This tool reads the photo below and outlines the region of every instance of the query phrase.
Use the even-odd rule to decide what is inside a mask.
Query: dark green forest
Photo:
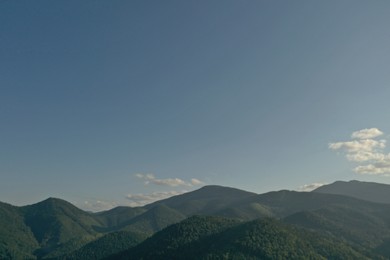
[[[0,202],[0,259],[386,259],[390,258],[390,204],[383,201],[383,197],[390,198],[390,185],[350,181],[331,184],[312,192],[278,191],[261,194],[257,194],[227,187],[215,186],[206,186],[198,190],[169,198],[141,207],[118,207],[107,211],[95,213],[86,212],[61,199],[51,198],[33,205],[18,207]]]

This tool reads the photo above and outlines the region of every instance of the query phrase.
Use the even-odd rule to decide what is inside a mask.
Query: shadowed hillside
[[[194,216],[178,224],[173,225],[156,234],[139,245],[120,254],[114,255],[110,259],[305,259],[336,259],[369,259],[365,255],[342,242],[325,236],[295,229],[275,220],[269,219],[258,220],[242,223],[218,217],[202,217]]]
[[[101,225],[92,215],[79,209],[71,204],[63,200],[52,198],[33,205],[26,206],[21,208],[24,214],[25,222],[30,228],[36,240],[40,244],[40,249],[35,254],[39,257],[46,255],[55,256],[65,253],[71,248],[76,248],[96,238],[99,233],[92,227]]]
[[[26,259],[34,257],[32,253],[39,248],[39,245],[30,229],[24,222],[24,218],[20,208],[4,203],[0,203],[0,259]]]
[[[121,231],[110,233],[102,237],[87,244],[74,252],[61,257],[59,259],[82,259],[84,260],[101,259],[109,256],[126,250],[137,245],[146,239],[147,235],[143,233],[137,232]]]

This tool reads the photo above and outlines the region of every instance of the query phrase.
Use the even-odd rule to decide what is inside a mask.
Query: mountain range
[[[390,259],[390,185],[355,181],[345,182],[338,182],[321,187],[311,192],[300,192],[284,190],[258,194],[233,188],[213,185],[152,203],[142,207],[119,207],[103,212],[93,213],[84,211],[61,199],[51,198],[32,205],[18,207],[5,203],[0,203],[0,259],[206,259],[300,259],[304,258],[317,259]]]

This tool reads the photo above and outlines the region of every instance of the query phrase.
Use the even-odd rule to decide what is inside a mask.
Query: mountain
[[[369,250],[373,250],[377,248],[384,248],[388,243],[390,236],[390,205],[378,204],[360,200],[360,204],[356,204],[330,205],[316,210],[308,211],[303,211],[290,215],[283,219],[285,223],[291,224],[302,227],[306,229],[328,234],[336,238],[346,241],[350,244],[362,248],[366,248]],[[387,252],[382,250],[381,254],[390,259],[389,249]]]
[[[122,231],[141,232],[144,236],[152,234],[172,224],[177,223],[186,218],[188,214],[196,213],[201,214],[208,211],[218,204],[220,209],[227,203],[255,194],[236,189],[216,186],[211,186],[192,192],[143,207],[132,208],[128,207],[118,207],[107,211],[96,213],[86,212],[63,200],[55,198],[51,198],[35,204],[22,207],[17,207],[4,203],[0,203],[0,220],[3,224],[0,228],[0,258],[50,258],[62,256],[86,246],[89,242],[101,239],[108,233]],[[201,207],[195,207],[196,203]]]
[[[21,207],[0,203],[0,259],[84,259],[93,258],[98,259],[127,250],[144,257],[144,250],[152,248],[150,255],[161,254],[170,258],[175,254],[190,257],[189,251],[206,259],[215,256],[221,258],[231,256],[251,259],[257,254],[268,258],[274,249],[288,255],[295,256],[289,247],[306,248],[301,243],[308,243],[306,250],[313,257],[329,257],[334,258],[347,252],[358,257],[382,257],[390,258],[390,204],[377,203],[344,195],[319,192],[300,192],[284,190],[258,194],[233,188],[212,185],[190,192],[163,200],[141,207],[119,207],[106,211],[95,213],[84,211],[61,199],[51,198],[35,204]],[[266,244],[255,234],[247,235],[251,228],[266,237],[271,231],[268,227],[278,230]],[[358,183],[370,190],[378,187],[365,183]],[[285,248],[274,245],[275,241],[289,245]],[[299,244],[289,244],[284,237],[288,237]],[[329,239],[339,242],[341,249],[328,241]],[[243,247],[238,246],[240,240],[246,241]],[[168,251],[163,249],[163,245],[170,246]],[[353,181],[342,185],[356,185]],[[322,244],[328,253],[320,250]],[[301,253],[295,251],[297,258]],[[272,222],[271,217],[277,222]],[[143,242],[146,237],[151,237]]]
[[[52,257],[60,255],[67,252],[70,249],[76,248],[98,237],[98,233],[93,227],[102,225],[90,214],[79,209],[66,201],[54,198],[50,198],[34,205],[25,206],[20,208],[21,212],[23,212],[25,224],[29,227],[40,247],[41,248],[33,253],[39,257],[48,256]]]
[[[151,204],[145,206],[145,208],[151,208],[157,205],[163,204],[169,207],[178,211],[187,216],[190,216],[196,214],[212,214],[222,209],[226,208],[229,204],[234,203],[247,198],[257,195],[257,194],[233,188],[214,185],[208,185],[210,186],[205,186],[197,190],[172,197],[167,199],[161,200]]]
[[[270,192],[253,196],[241,200],[235,203],[228,205],[228,208],[239,210],[246,213],[252,220],[260,217],[269,216],[279,218],[284,217],[297,212],[309,210],[315,210],[331,205],[359,205],[361,201],[357,199],[340,195],[305,192],[300,192],[284,190],[278,191]],[[257,208],[253,206],[257,204]]]
[[[139,232],[142,232],[146,234],[151,234],[164,228],[170,225],[181,221],[187,217],[181,213],[162,204],[163,205],[156,205],[144,213],[131,219],[127,225],[122,228],[124,230]]]
[[[106,211],[94,213],[93,217],[99,221],[103,226],[99,227],[95,227],[95,229],[103,233],[107,232],[111,232],[120,230],[127,225],[128,225],[130,220],[146,212],[147,209],[140,207],[133,208],[129,207],[120,206]]]
[[[331,184],[322,186],[311,192],[322,193],[343,195],[353,197],[360,199],[379,203],[383,203],[390,204],[390,185],[386,184],[377,183],[371,182],[362,182],[354,180],[347,182],[341,181],[337,181]]]
[[[178,224],[173,225],[157,233],[137,246],[118,254],[112,256],[107,259],[328,259],[369,259],[365,255],[343,242],[339,240],[305,231],[296,229],[281,222],[273,219],[262,219],[249,222],[240,222],[218,217],[194,216]]]
[[[185,220],[178,224],[174,224],[159,232],[139,245],[123,252],[109,257],[109,259],[130,259],[129,256],[133,259],[138,259],[142,258],[147,259],[177,259],[178,256],[171,258],[174,254],[178,254],[182,246],[190,246],[198,240],[221,231],[238,223],[237,221],[215,217],[208,217],[194,216]]]
[[[102,243],[100,239],[106,238],[102,241],[128,240],[133,238],[128,238],[129,234],[142,234],[142,236],[138,236],[136,240],[137,241],[162,229],[171,224],[176,223],[186,218],[183,214],[164,205],[156,205],[150,209],[142,208],[118,207],[108,211],[97,213],[86,212],[63,200],[54,198],[50,198],[41,202],[31,205],[18,208],[10,205],[4,204],[0,209],[7,213],[1,215],[4,219],[3,223],[11,223],[12,221],[20,219],[20,223],[15,228],[11,225],[3,225],[8,228],[0,231],[7,243],[2,247],[4,252],[0,251],[2,255],[15,255],[12,251],[19,252],[25,252],[26,258],[56,258],[79,249],[91,242],[96,240],[96,244],[92,244],[89,248]],[[23,248],[17,249],[21,241],[16,241],[10,245],[10,239],[11,235],[16,233],[21,239],[24,235],[29,243],[23,243]],[[103,236],[108,233],[118,231],[132,231],[111,236]],[[122,242],[112,242],[122,249]],[[80,254],[84,254],[85,249],[88,253],[88,247],[83,249]],[[22,229],[24,232],[15,232],[17,228]],[[109,250],[103,250],[103,252],[109,252]],[[130,246],[123,246],[124,249]],[[8,251],[12,249],[11,253]]]
[[[144,233],[136,232],[122,231],[118,231],[107,234],[102,237],[87,244],[81,248],[75,251],[65,255],[58,258],[61,259],[80,259],[87,260],[102,259],[109,256],[126,250],[137,245],[146,239],[148,237]]]
[[[40,247],[39,245],[30,229],[24,222],[24,218],[20,208],[4,203],[0,203],[0,259],[29,259],[35,256],[31,253]]]

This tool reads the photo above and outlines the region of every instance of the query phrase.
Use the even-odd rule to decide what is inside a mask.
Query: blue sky
[[[0,7],[0,200],[18,205],[33,203],[51,196],[64,198],[85,209],[98,210],[118,205],[135,205],[198,188],[206,184],[216,184],[235,187],[260,193],[280,189],[299,189],[302,185],[354,179],[390,183],[387,171],[374,174],[355,170],[361,164],[379,164],[372,157],[378,154],[387,158],[386,146],[373,145],[389,138],[390,92],[390,1],[192,1],[20,1],[2,0]],[[369,136],[370,146],[361,138],[351,138],[352,132],[373,128],[381,132],[381,136]],[[371,148],[369,160],[357,161],[350,158]]]

